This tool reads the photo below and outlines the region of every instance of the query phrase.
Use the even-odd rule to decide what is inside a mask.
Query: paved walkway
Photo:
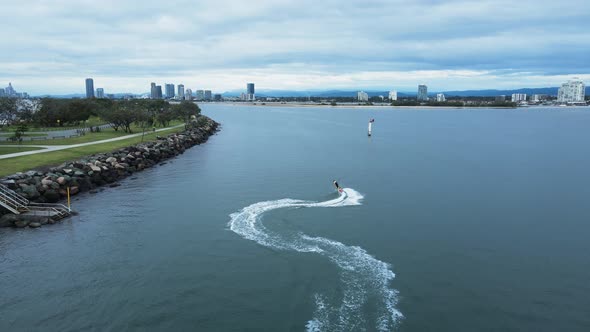
[[[77,144],[69,145],[21,145],[24,147],[34,147],[43,148],[43,150],[24,151],[22,152],[0,155],[0,159],[5,159],[35,154],[62,150],[92,145],[105,143],[127,139],[129,138],[141,136],[144,133],[135,133],[137,134],[132,134],[108,139]],[[186,125],[184,124],[174,126],[165,128],[157,129],[156,132],[182,127]],[[19,147],[19,145],[0,145],[0,147]],[[153,131],[146,131],[146,135]]]

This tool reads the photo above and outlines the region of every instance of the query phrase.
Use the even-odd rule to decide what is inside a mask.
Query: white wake
[[[361,194],[350,188],[345,188],[338,198],[322,202],[317,202],[289,199],[285,199],[255,203],[237,212],[230,215],[231,219],[229,226],[231,230],[245,238],[256,242],[267,247],[283,250],[292,250],[300,252],[315,252],[328,258],[341,268],[341,279],[343,283],[343,291],[341,303],[331,305],[325,297],[319,294],[315,295],[316,308],[313,319],[308,322],[307,327],[308,331],[360,331],[365,330],[368,324],[374,325],[374,329],[381,331],[390,331],[402,315],[395,307],[397,300],[397,292],[388,285],[395,276],[387,263],[378,260],[370,255],[363,249],[357,246],[347,246],[339,242],[320,237],[313,237],[300,233],[295,236],[283,236],[266,228],[261,221],[262,215],[268,211],[285,208],[318,207],[339,207],[360,205],[363,198]],[[372,319],[373,323],[367,321],[366,316],[363,312],[370,297],[379,304],[371,306],[371,310],[378,310],[377,315]]]

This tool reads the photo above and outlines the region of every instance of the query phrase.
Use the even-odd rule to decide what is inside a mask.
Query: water
[[[444,109],[322,108],[258,107],[203,105],[204,112],[224,124],[221,133],[164,165],[126,179],[123,186],[92,195],[77,196],[73,204],[81,214],[57,225],[34,230],[0,229],[0,331],[71,331],[75,330],[324,331],[590,331],[590,212],[587,201],[590,196],[590,158],[586,146],[590,139],[590,111],[586,109],[448,110]],[[339,196],[330,185],[337,178],[346,191]],[[376,118],[371,139],[366,136],[368,118]]]

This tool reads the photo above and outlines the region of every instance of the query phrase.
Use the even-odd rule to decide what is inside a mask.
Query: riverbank
[[[203,143],[218,130],[219,124],[208,117],[201,116],[198,121],[189,123],[183,132],[160,137],[156,141],[142,143],[118,149],[113,152],[93,154],[77,160],[64,163],[56,167],[47,166],[26,172],[13,174],[0,179],[1,183],[33,202],[42,203],[55,203],[65,199],[67,195],[67,188],[70,188],[70,195],[76,195],[83,192],[92,192],[99,187],[104,186],[118,187],[118,181],[135,173],[154,166],[166,160],[183,153],[186,149]],[[17,225],[21,227],[27,227],[28,223],[17,215],[7,214],[7,210],[0,208],[2,213],[6,214],[0,218],[0,227],[9,227]]]

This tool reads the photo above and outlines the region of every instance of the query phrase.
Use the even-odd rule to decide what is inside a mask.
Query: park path
[[[144,133],[137,133],[108,139],[83,143],[68,145],[23,145],[26,147],[33,147],[44,148],[41,150],[26,151],[8,154],[0,155],[0,159],[5,159],[35,154],[62,150],[92,145],[105,143],[122,140],[140,136]],[[157,129],[156,132],[172,129],[184,126],[186,125],[184,124],[174,126],[165,128]],[[19,145],[0,145],[0,147],[19,147]],[[150,133],[151,131],[146,133]]]

